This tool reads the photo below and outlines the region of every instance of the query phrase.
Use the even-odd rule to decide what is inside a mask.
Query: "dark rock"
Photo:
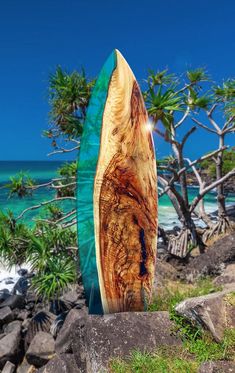
[[[19,278],[14,287],[12,292],[14,293],[12,294],[17,294],[24,295],[24,297],[27,293],[27,291],[29,287],[29,282],[27,278],[22,277],[20,278]]]
[[[183,277],[192,282],[196,279],[207,276],[217,276],[221,274],[227,264],[235,261],[235,234],[231,234],[219,240],[208,249],[205,253],[198,256],[192,259],[185,269],[183,273]]]
[[[4,324],[6,324],[12,321],[14,317],[12,310],[11,311],[10,307],[7,306],[3,308],[0,308],[0,326]]]
[[[52,359],[43,367],[39,369],[37,373],[78,373],[79,371],[78,367],[77,366],[73,355],[71,354],[61,354],[63,355],[56,356]]]
[[[12,279],[6,279],[5,282],[6,285],[13,284],[14,284],[14,280]]]
[[[30,320],[25,338],[25,349],[27,350],[28,347],[31,342],[37,333],[41,331],[46,333],[50,331],[50,328],[52,323],[55,319],[55,315],[45,310],[39,312]]]
[[[25,355],[27,360],[29,364],[33,365],[36,367],[40,367],[44,365],[53,357],[54,357],[55,351],[55,342],[51,334],[43,332],[38,332],[33,339]]]
[[[231,361],[210,361],[202,363],[199,369],[199,373],[235,373],[235,362]]]
[[[167,345],[169,346],[180,345],[182,341],[172,334],[173,325],[170,320],[168,312],[154,312],[150,313],[146,312],[126,312],[101,316],[95,315],[89,315],[75,322],[73,326],[72,341],[72,347],[76,362],[82,372],[94,372],[105,371],[110,359],[116,357],[123,357],[127,356],[134,350],[153,352],[159,346]]]
[[[21,295],[12,295],[5,300],[5,301],[0,304],[0,308],[6,307],[7,306],[11,308],[12,309],[18,308],[19,309],[23,309],[25,305],[25,300],[23,296]]]
[[[17,272],[19,276],[26,276],[28,274],[28,270],[23,268],[22,268],[17,271]]]
[[[0,303],[1,303],[6,300],[6,299],[10,297],[11,294],[10,293],[8,289],[4,289],[0,290]]]
[[[85,317],[87,313],[87,311],[86,310],[82,310],[72,309],[68,314],[66,318],[62,328],[59,333],[55,343],[55,349],[58,354],[65,353],[71,353],[72,351],[71,340],[71,336],[75,321]]]
[[[4,367],[2,371],[2,373],[14,373],[16,368],[16,366],[12,363],[9,361],[8,360]]]
[[[32,373],[36,372],[36,368],[32,365],[29,364],[25,358],[24,358],[23,362],[18,366],[16,373]]]
[[[20,344],[21,340],[21,334],[20,329],[18,329],[6,335],[5,337],[1,339],[0,348],[0,369],[2,369],[6,362],[9,361],[15,364],[17,364],[18,363],[22,353]]]
[[[221,342],[223,338],[225,329],[231,327],[235,327],[235,321],[234,308],[228,303],[227,297],[235,291],[235,284],[229,288],[220,292],[213,293],[208,295],[192,298],[187,299],[178,304],[174,309],[181,315],[192,321],[197,323],[201,326],[210,331],[213,337],[217,342]]]
[[[22,324],[19,320],[15,320],[8,324],[3,326],[3,330],[5,334],[12,333],[10,332],[17,331],[15,332],[21,331],[21,324]]]
[[[80,295],[76,288],[73,290],[71,290],[67,292],[60,297],[61,302],[62,301],[70,307],[69,309],[70,309],[75,306],[77,302],[80,298]]]

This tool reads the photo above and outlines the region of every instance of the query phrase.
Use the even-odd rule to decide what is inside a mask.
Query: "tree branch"
[[[230,117],[228,121],[226,121],[222,129],[223,133],[227,128],[228,130],[228,127],[230,124],[231,123],[235,120],[235,115],[231,116],[233,117]],[[235,124],[233,124],[232,126],[233,128]]]
[[[184,136],[181,143],[181,147],[183,148],[187,140],[192,133],[195,132],[196,128],[196,126],[195,126],[191,128]]]
[[[209,120],[212,125],[215,129],[218,134],[222,131],[221,130],[219,126],[212,117],[212,113],[216,107],[217,105],[218,104],[214,104],[211,109],[211,110],[206,112]]]
[[[185,121],[189,114],[190,110],[189,106],[188,106],[183,116],[175,125],[175,129],[176,129],[181,126],[181,124]]]
[[[79,149],[80,147],[81,146],[76,146],[76,147],[69,149],[61,148],[63,147],[59,148],[59,149],[47,154],[47,156],[50,156],[55,154],[66,153],[72,152]]]
[[[219,185],[223,183],[228,179],[235,175],[235,168],[229,172],[224,176],[218,180],[217,180],[202,190],[198,195],[193,201],[190,207],[190,212],[194,212],[193,211],[197,205],[204,196],[207,193],[211,190],[218,186]]]
[[[192,117],[191,119],[197,124],[204,129],[212,133],[217,134],[217,130],[216,132],[215,130],[210,128],[203,124],[195,118]]]
[[[76,210],[73,210],[69,212],[59,219],[55,221],[47,219],[35,219],[36,222],[45,222],[51,224],[56,225],[62,221],[75,214],[76,212]]]
[[[43,202],[40,203],[40,204],[29,207],[22,211],[21,214],[14,220],[18,220],[20,219],[29,211],[35,210],[40,208],[51,203],[52,203],[64,200],[68,200],[68,199],[72,200],[76,200],[76,198],[74,197],[58,197],[60,198],[55,198],[51,200]]]

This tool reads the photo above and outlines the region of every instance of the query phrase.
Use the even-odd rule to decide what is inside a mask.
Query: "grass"
[[[110,373],[196,373],[201,363],[210,360],[235,360],[235,329],[226,330],[224,340],[220,343],[214,342],[209,335],[205,333],[202,337],[193,339],[186,338],[182,347],[178,347],[174,346],[174,348],[168,346],[160,348],[154,353],[142,353],[138,351],[134,351],[125,361],[121,359],[115,359],[110,362]]]
[[[199,364],[191,359],[187,355],[182,348],[175,347],[173,348],[160,348],[156,353],[152,354],[145,353],[141,353],[137,351],[133,352],[129,358],[125,361],[118,359],[112,361],[110,365],[110,373],[196,373],[198,369]]]
[[[214,286],[210,278],[205,278],[192,285],[179,282],[170,282],[162,289],[149,307],[149,311],[169,311],[171,320],[175,323],[175,330],[180,336],[182,340],[182,346],[173,348],[168,346],[161,347],[153,353],[142,353],[138,351],[134,351],[130,356],[125,359],[113,359],[110,363],[109,373],[196,373],[201,363],[210,360],[235,360],[235,329],[226,330],[224,338],[221,343],[216,343],[212,338],[210,334],[204,331],[196,325],[192,325],[186,319],[179,315],[174,310],[174,306],[178,303],[187,298],[200,296],[221,290],[221,287]],[[235,294],[231,293],[227,300],[232,305],[234,305],[235,299]]]
[[[235,328],[226,330],[224,338],[221,343],[216,343],[208,333],[193,335],[193,330],[190,337],[187,331],[183,339],[183,343],[181,347],[173,347],[167,346],[159,348],[155,353],[142,353],[138,351],[134,351],[127,359],[113,359],[110,363],[109,373],[196,373],[201,363],[210,360],[231,360],[235,361]]]
[[[157,297],[154,298],[152,302],[147,309],[151,312],[156,311],[167,311],[171,312],[175,305],[187,298],[202,296],[208,294],[221,290],[222,288],[213,284],[210,278],[206,277],[206,278],[201,279],[194,284],[189,284],[178,281],[171,282],[169,281],[166,286],[159,290]]]

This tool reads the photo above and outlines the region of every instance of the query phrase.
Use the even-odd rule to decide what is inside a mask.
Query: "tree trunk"
[[[180,176],[180,181],[182,197],[183,197],[185,204],[187,207],[187,208],[189,207],[188,194],[187,187],[186,172],[183,172]],[[178,150],[178,159],[179,169],[182,169],[184,166],[184,160],[181,147]]]
[[[175,156],[177,160],[179,169],[182,169],[184,166],[183,150],[182,145],[178,143],[176,146],[176,144],[172,144],[172,149]],[[184,202],[187,207],[189,207],[188,197],[187,184],[186,176],[186,172],[183,172],[180,176],[179,180],[180,182],[181,192]],[[173,124],[172,123],[171,130],[172,140],[175,140],[175,129]]]
[[[218,211],[218,215],[219,219],[222,218],[224,218],[226,215],[225,199],[224,192],[224,187],[222,182],[217,188],[217,193]],[[216,164],[216,179],[218,180],[223,177],[223,169],[222,171],[223,163],[223,154],[224,153],[220,152],[217,157]],[[224,135],[220,135],[220,139],[219,144],[220,148],[224,146]]]

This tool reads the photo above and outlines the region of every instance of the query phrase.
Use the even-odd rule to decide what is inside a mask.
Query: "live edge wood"
[[[112,75],[103,116],[100,144],[100,149],[94,184],[94,193],[93,197],[95,230],[96,256],[101,297],[104,313],[144,310],[146,303],[150,300],[155,268],[157,236],[157,183],[155,155],[153,145],[152,135],[147,124],[147,114],[139,87],[134,76],[127,63],[117,50],[117,65]]]

